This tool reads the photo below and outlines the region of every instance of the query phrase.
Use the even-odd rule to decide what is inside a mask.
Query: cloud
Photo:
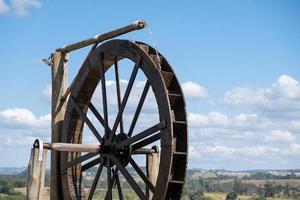
[[[31,8],[40,8],[42,5],[41,1],[37,0],[10,0],[10,2],[9,4],[4,1],[5,0],[0,0],[0,14],[3,13],[11,12],[19,16],[24,16],[28,15],[28,10]]]
[[[229,120],[227,116],[221,113],[217,112],[210,112],[207,116],[199,114],[194,113],[190,113],[188,114],[188,118],[190,126],[197,127],[203,127],[216,126],[220,126],[225,127],[223,126],[228,126],[229,122]]]
[[[42,4],[39,0],[11,0],[11,5],[17,15],[21,16],[25,16],[28,15],[28,9],[32,7],[33,8],[39,8],[43,5]]]
[[[51,102],[52,94],[52,87],[49,83],[49,85],[47,85],[44,89],[42,93],[43,99],[48,100],[46,101]]]
[[[295,154],[296,154],[300,155],[300,144],[299,144],[294,143],[290,145],[290,153]]]
[[[298,81],[291,77],[287,75],[282,75],[269,87],[249,87],[251,86],[243,87],[236,87],[226,92],[225,93],[223,98],[221,101],[222,104],[238,109],[254,110],[269,116],[280,118],[295,117],[300,115],[300,85]]]
[[[43,116],[37,117],[33,114],[30,110],[22,108],[12,108],[0,111],[0,123],[1,127],[14,129],[33,128],[50,128],[51,118],[50,114],[47,114]]]
[[[274,130],[272,131],[271,132],[271,133],[265,136],[265,140],[269,142],[291,142],[295,141],[296,138],[295,137],[292,133],[288,131]]]
[[[194,82],[189,81],[187,82],[181,84],[183,85],[181,85],[186,98],[189,99],[200,99],[207,98],[209,95],[206,89],[202,86]]]
[[[10,11],[10,7],[9,6],[4,0],[0,0],[0,15],[2,13],[6,13],[6,12]]]

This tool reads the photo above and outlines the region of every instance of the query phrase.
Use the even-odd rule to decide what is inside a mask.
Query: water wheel
[[[85,154],[76,152],[61,152],[60,162],[63,193],[64,199],[93,199],[104,174],[106,174],[105,199],[112,199],[112,190],[117,191],[117,198],[124,199],[124,191],[120,182],[121,176],[139,199],[180,199],[186,173],[188,144],[187,135],[187,123],[184,97],[178,80],[168,61],[152,47],[144,43],[125,40],[111,40],[100,45],[89,53],[76,77],[68,100],[61,139],[62,143],[80,144],[84,145],[84,127],[88,127],[92,136],[96,138],[98,148],[96,152],[90,152]],[[154,103],[157,108],[158,123],[142,129],[138,126],[146,127],[139,121],[145,102],[148,91],[154,92]],[[130,96],[135,94],[132,90],[138,72],[143,73],[146,78],[143,90],[136,103],[136,107],[132,119],[123,119],[123,114]],[[110,104],[107,99],[106,73],[110,68],[115,71],[116,89],[115,93],[118,105],[114,122],[109,122],[109,114]],[[150,179],[145,169],[146,164],[140,161],[135,157],[158,151],[160,156],[157,177]],[[123,60],[129,60],[134,64],[124,95],[120,91],[120,80],[119,69],[123,67],[119,63]],[[98,102],[91,102],[98,83],[101,88],[101,112],[97,108]],[[89,179],[90,183],[88,186],[82,184],[87,172],[92,169],[96,170],[93,177]],[[102,129],[96,128],[95,121],[90,120],[88,112],[93,114],[99,124],[101,123]],[[134,169],[136,176],[131,175]],[[124,125],[127,121],[131,121],[128,125]],[[127,131],[125,127],[129,127]]]

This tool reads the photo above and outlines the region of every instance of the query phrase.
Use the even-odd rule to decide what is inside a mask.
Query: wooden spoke
[[[100,63],[100,70],[101,78],[102,94],[103,107],[104,117],[104,123],[105,133],[105,137],[108,137],[109,133],[108,126],[108,119],[107,102],[106,85],[105,76],[105,72],[103,60],[103,54],[101,54],[100,57],[101,62]]]
[[[119,199],[122,200],[123,200],[123,194],[120,182],[118,172],[115,176],[117,186]]]
[[[131,137],[132,134],[138,118],[140,113],[145,100],[149,89],[150,87],[150,83],[147,81],[145,85],[142,93],[141,98],[139,102],[133,119],[129,130],[128,132],[128,136]]]
[[[67,163],[67,165],[65,169],[66,169],[74,165],[76,165],[83,162],[84,161],[89,159],[99,154],[95,153],[88,153],[84,155],[76,158]]]
[[[90,192],[88,198],[88,200],[91,200],[92,199],[97,185],[102,171],[103,165],[103,163],[101,163],[97,171],[95,178],[91,187]]]
[[[154,186],[147,176],[146,176],[142,170],[132,158],[130,158],[130,163],[132,166],[143,180],[145,183],[149,188],[153,193],[155,188]]]
[[[134,82],[139,68],[141,64],[142,59],[140,58],[136,64],[135,65],[133,70],[129,81],[122,101],[121,107],[117,115],[113,128],[109,138],[109,141],[111,141],[115,133],[121,118],[126,105],[128,99]]]
[[[111,200],[112,198],[112,190],[114,183],[116,180],[116,175],[118,172],[118,170],[114,170],[113,172],[113,176],[111,180],[108,185],[108,188],[106,193],[105,200]]]
[[[133,143],[138,141],[151,135],[165,128],[165,122],[163,121],[159,123],[140,133],[116,145],[116,148],[121,148],[128,145],[133,144]]]
[[[107,167],[107,186],[113,185],[112,177],[111,176],[111,168],[109,167]],[[104,199],[112,200],[112,194],[111,189],[107,197],[107,198]],[[110,161],[108,158],[108,166],[110,166]]]
[[[99,157],[83,165],[81,169],[82,172],[87,170],[88,169],[89,169],[94,166],[100,163],[101,162],[101,158]]]
[[[105,122],[103,118],[99,112],[97,110],[94,105],[90,102],[89,105],[90,110],[92,111],[95,116],[99,121],[102,125],[104,128],[105,126]],[[111,133],[111,130],[108,125],[108,129]]]
[[[133,152],[152,143],[162,138],[161,137],[161,136],[163,132],[158,132],[158,133],[141,141],[137,143],[132,146],[132,150]]]
[[[127,170],[113,154],[109,154],[109,156],[114,164],[115,164],[118,170],[120,170],[123,175],[127,181],[131,186],[132,188],[136,193],[140,199],[145,200],[147,199],[144,193],[136,182]]]
[[[91,122],[87,117],[79,105],[76,101],[73,96],[70,96],[70,98],[73,102],[75,109],[85,122],[88,126],[92,132],[101,144],[102,141],[102,138],[96,129]]]
[[[116,87],[117,96],[118,104],[118,108],[120,111],[121,107],[121,98],[120,85],[120,81],[119,72],[118,61],[116,57],[115,59],[115,71]],[[124,133],[123,118],[123,116],[121,116],[120,121],[120,132],[123,133]]]

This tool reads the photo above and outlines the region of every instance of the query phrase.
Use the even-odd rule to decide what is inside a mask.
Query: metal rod
[[[100,148],[100,145],[88,144],[79,144],[61,143],[44,143],[43,146],[44,149],[54,150],[59,151],[76,152],[87,152],[94,153],[99,152]]]
[[[118,36],[137,30],[142,29],[146,27],[146,22],[142,20],[138,20],[129,25],[126,26],[103,34],[97,35],[92,38],[86,39],[76,43],[64,46],[64,47],[55,50],[61,52],[66,53],[85,47],[90,45],[93,44],[105,41],[106,40],[111,39]]]

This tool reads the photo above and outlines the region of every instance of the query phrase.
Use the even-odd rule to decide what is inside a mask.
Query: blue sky
[[[245,1],[153,1],[146,3],[141,1],[121,2],[113,1],[102,3],[98,1],[58,1],[20,0],[0,0],[0,71],[1,75],[0,84],[1,93],[0,104],[0,149],[1,153],[0,166],[27,166],[30,145],[36,136],[41,137],[46,141],[50,135],[49,122],[50,103],[49,98],[50,68],[40,62],[41,58],[47,58],[53,50],[66,44],[73,42],[126,25],[138,19],[145,19],[149,24],[149,28],[120,37],[122,38],[143,41],[157,47],[171,63],[184,88],[188,104],[190,131],[190,167],[240,169],[271,168],[299,168],[300,142],[300,28],[300,2],[295,0],[279,1],[258,1],[253,0]],[[88,50],[84,49],[71,54],[69,73],[70,78],[76,74]],[[18,147],[13,147],[13,142]]]

